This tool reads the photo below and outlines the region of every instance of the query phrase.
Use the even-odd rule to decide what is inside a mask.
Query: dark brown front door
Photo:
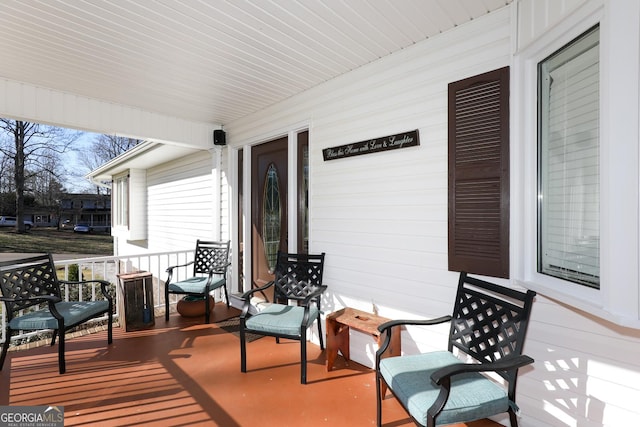
[[[279,139],[252,147],[251,151],[252,161],[251,209],[252,227],[252,286],[261,286],[273,279],[273,271],[278,250],[287,251],[287,184],[288,180],[287,159],[287,151],[288,141],[287,136]]]

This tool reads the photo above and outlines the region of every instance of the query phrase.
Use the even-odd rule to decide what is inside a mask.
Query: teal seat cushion
[[[304,314],[304,307],[278,304],[273,303],[269,306],[257,314],[252,316],[246,320],[246,328],[255,331],[285,335],[296,336],[301,336],[301,326]],[[309,327],[317,317],[319,313],[318,309],[315,305],[311,305],[309,309],[309,318],[307,323],[304,327]]]
[[[447,350],[423,354],[387,358],[380,361],[380,372],[386,382],[414,419],[426,426],[427,411],[437,398],[440,388],[433,383],[430,378],[431,374],[440,368],[462,362]],[[505,389],[486,377],[478,373],[466,373],[452,377],[452,384],[449,398],[443,410],[436,419],[436,425],[441,425],[471,421],[486,418],[493,415],[507,411],[509,407],[508,397]]]
[[[168,285],[169,292],[203,294],[207,292],[205,288],[207,283],[208,277],[193,277],[185,280],[172,283]],[[209,287],[209,291],[213,290],[225,285],[225,277],[221,278],[213,278],[211,286]]]
[[[63,302],[59,302],[55,304],[58,311],[64,318],[65,326],[69,326],[86,320],[103,313],[108,312],[109,304],[107,300],[99,300],[97,301]],[[26,314],[12,319],[9,324],[10,328],[14,330],[58,329],[58,324],[56,319],[47,308],[39,311],[31,312]]]

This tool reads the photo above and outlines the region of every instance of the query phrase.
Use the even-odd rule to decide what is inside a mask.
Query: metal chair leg
[[[108,320],[108,344],[112,344],[113,340],[113,310],[109,309]]]
[[[320,315],[318,314],[317,322],[318,328],[319,339],[320,345],[320,349],[323,350],[325,349],[321,323]]]
[[[169,300],[168,283],[166,283],[165,286],[165,321],[169,321]]]
[[[377,422],[376,426],[381,427],[382,423],[382,406],[381,385],[381,381],[383,381],[380,377],[378,373],[376,373],[376,392],[377,414],[376,416]]]
[[[60,374],[64,374],[66,372],[65,353],[65,336],[64,331],[60,333],[60,337],[58,345],[59,371]]]
[[[307,384],[307,360],[306,337],[306,328],[302,327],[304,328],[302,333],[300,342],[301,344],[301,384]]]
[[[241,372],[246,373],[246,348],[245,335],[245,331],[244,318],[239,321],[241,322],[240,329],[240,338],[241,360]]]
[[[11,335],[11,329],[7,328],[6,333],[6,338],[3,344],[2,351],[2,353],[0,357],[0,370],[2,370],[8,350],[10,345]]]
[[[210,301],[211,297],[209,292],[207,291],[204,296],[205,296],[205,323],[208,324],[210,323],[210,310],[211,312]]]

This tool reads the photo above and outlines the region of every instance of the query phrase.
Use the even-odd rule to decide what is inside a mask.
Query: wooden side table
[[[326,316],[327,344],[327,371],[332,370],[339,350],[345,359],[347,366],[350,360],[349,339],[349,328],[374,336],[379,347],[385,339],[376,328],[381,324],[390,320],[386,318],[352,308],[344,308]],[[389,347],[382,357],[397,356],[401,355],[401,328],[397,327],[392,330],[391,342]]]

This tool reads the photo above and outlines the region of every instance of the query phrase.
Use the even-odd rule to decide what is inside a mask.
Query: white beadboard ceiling
[[[0,77],[190,120],[218,124],[225,124],[390,54],[507,5],[510,0],[41,0],[0,0]]]

